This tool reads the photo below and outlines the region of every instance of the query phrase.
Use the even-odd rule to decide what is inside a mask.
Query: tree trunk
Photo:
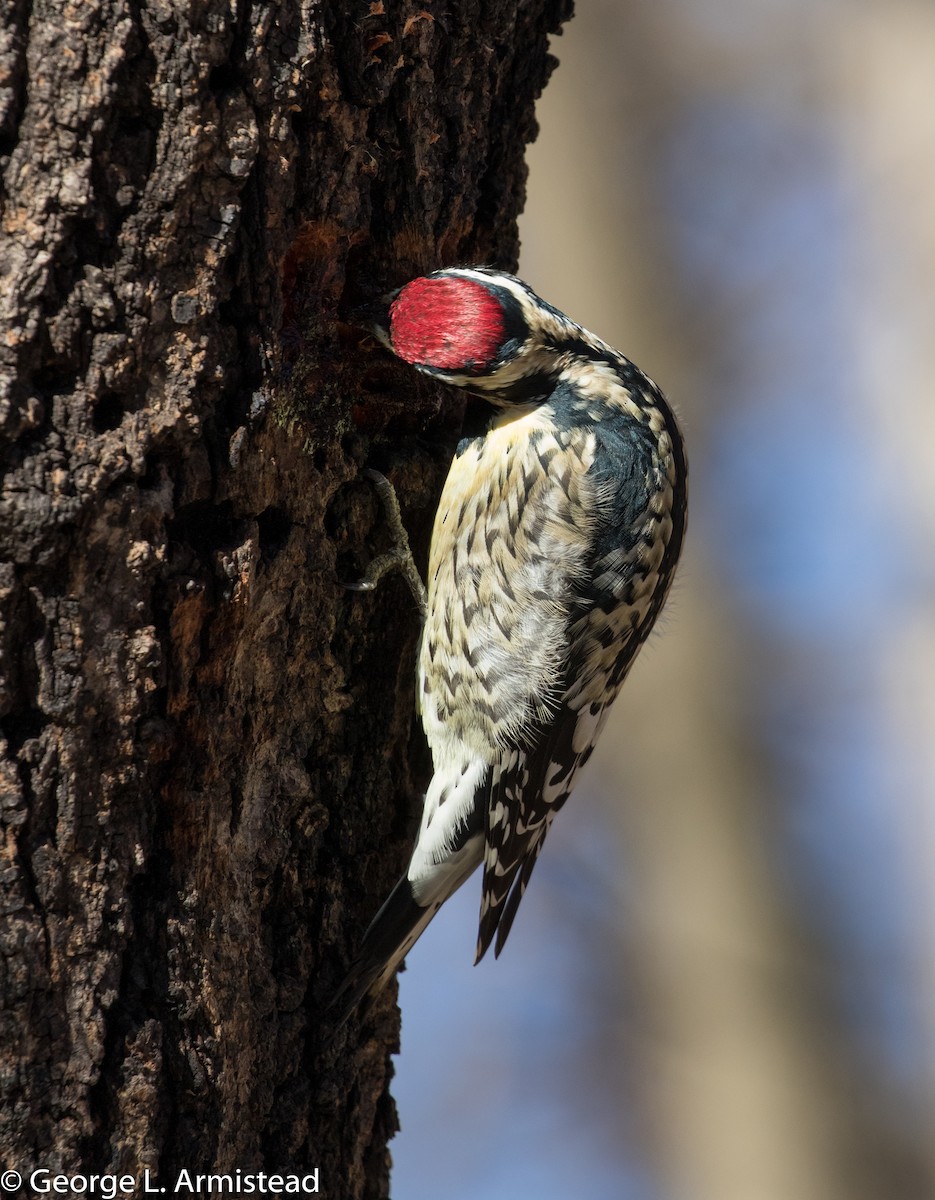
[[[403,864],[427,758],[413,720],[412,676],[418,619],[402,580],[389,580],[374,598],[341,588],[385,542],[385,522],[363,464],[391,474],[420,558],[461,414],[341,320],[347,308],[440,264],[514,261],[534,103],[551,67],[545,36],[569,15],[570,0],[465,0],[436,13],[413,6],[212,0],[13,0],[0,46],[0,166],[2,170],[0,393],[0,773],[3,921],[0,931],[0,1160],[28,1180],[31,1172],[120,1172],[173,1191],[180,1173],[312,1172],[323,1195],[385,1197],[395,1112],[387,1088],[399,1023],[392,996],[335,1036],[320,1017],[367,919]]]

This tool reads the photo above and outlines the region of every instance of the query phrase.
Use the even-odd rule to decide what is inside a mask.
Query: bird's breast
[[[434,526],[429,569],[429,609],[421,648],[419,682],[423,723],[434,750],[449,740],[471,744],[491,762],[503,747],[534,723],[546,719],[560,692],[567,644],[567,624],[585,570],[593,528],[594,495],[588,476],[594,450],[594,438],[559,436],[543,413],[535,411],[503,424],[460,447],[445,484]]]

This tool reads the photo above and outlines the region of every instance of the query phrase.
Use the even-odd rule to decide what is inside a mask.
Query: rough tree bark
[[[448,5],[241,0],[11,0],[0,37],[0,166],[2,170],[0,393],[0,795],[3,913],[0,928],[0,1159],[17,1170],[150,1172],[170,1192],[178,1172],[319,1169],[322,1195],[385,1197],[395,1111],[387,1089],[399,1020],[390,995],[368,1023],[332,1037],[319,1016],[375,903],[405,859],[412,807],[428,764],[411,714],[416,615],[401,580],[389,581],[376,600],[340,588],[381,545],[385,522],[361,466],[378,465],[394,478],[419,556],[461,416],[437,391],[400,371],[340,318],[347,306],[437,265],[469,261],[513,265],[524,184],[523,146],[534,134],[533,103],[551,68],[546,36],[570,15],[571,0],[460,0]]]

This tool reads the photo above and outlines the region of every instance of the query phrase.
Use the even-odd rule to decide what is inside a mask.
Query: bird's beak
[[[348,322],[371,333],[388,349],[392,351],[389,329],[389,308],[401,289],[397,289],[382,296],[378,299],[355,307],[348,312]]]

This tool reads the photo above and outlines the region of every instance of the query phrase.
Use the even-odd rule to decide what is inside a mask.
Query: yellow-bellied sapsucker
[[[431,540],[426,612],[418,666],[418,705],[435,766],[409,867],[374,919],[336,1000],[345,1017],[365,993],[383,986],[445,900],[483,863],[477,961],[496,937],[495,954],[501,951],[553,818],[569,796],[635,656],[664,604],[682,546],[686,517],[686,460],[677,421],[658,387],[624,356],[543,301],[517,278],[491,269],[441,269],[399,289],[375,332],[390,350],[422,373],[486,398],[497,410],[485,435],[460,442],[441,497]]]

